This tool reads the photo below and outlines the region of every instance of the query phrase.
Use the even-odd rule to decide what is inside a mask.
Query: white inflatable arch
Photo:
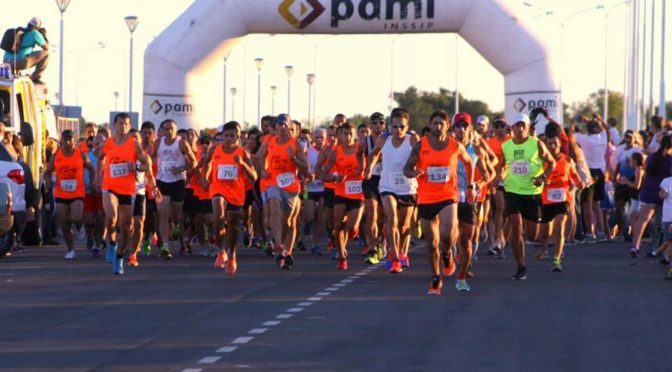
[[[143,119],[157,123],[167,118],[174,118],[184,127],[199,128],[199,99],[197,92],[204,91],[201,76],[223,57],[248,33],[295,34],[370,34],[401,33],[436,33],[457,32],[505,77],[505,111],[508,118],[518,112],[527,112],[535,106],[544,105],[555,118],[562,120],[561,94],[550,48],[517,18],[503,0],[195,0],[193,4],[151,43],[145,51],[144,71]]]

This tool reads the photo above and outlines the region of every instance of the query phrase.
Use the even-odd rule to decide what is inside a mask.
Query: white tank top
[[[309,173],[313,174],[315,171],[315,169],[318,158],[320,152],[312,146],[307,147],[307,158],[309,166]],[[315,180],[307,183],[306,188],[308,192],[324,192],[324,182],[320,179],[315,179]]]
[[[379,192],[390,192],[399,195],[411,195],[417,193],[417,180],[405,177],[403,173],[403,169],[411,153],[412,147],[410,141],[411,136],[408,134],[399,147],[394,147],[392,140],[392,136],[388,136],[382,150],[382,168],[379,186]]]
[[[145,172],[137,171],[135,172],[135,176],[136,194],[139,195],[145,195],[146,193],[145,187],[146,185]],[[135,165],[140,166],[141,164],[138,160]]]
[[[158,160],[158,169],[156,177],[157,180],[167,183],[171,183],[186,179],[186,170],[176,175],[171,172],[172,167],[181,167],[185,165],[185,160],[184,155],[181,153],[179,145],[180,140],[179,136],[172,145],[167,145],[164,137],[160,144],[157,156]]]
[[[380,156],[378,160],[373,166],[372,171],[372,175],[375,176],[380,176],[381,174],[382,168],[382,164]],[[368,136],[366,140],[367,147],[367,151],[366,153],[367,157],[372,152],[375,145],[372,136]],[[382,134],[380,135],[384,135],[386,134]]]

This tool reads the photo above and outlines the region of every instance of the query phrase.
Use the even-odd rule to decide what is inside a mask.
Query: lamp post
[[[232,98],[232,102],[231,106],[232,110],[232,120],[235,120],[235,97],[237,92],[237,88],[235,87],[231,87],[230,90]]]
[[[223,123],[226,123],[226,116],[227,94],[227,62],[228,56],[224,56],[226,57],[223,57]]]
[[[666,23],[666,0],[662,0],[662,26],[661,49],[661,61],[660,94],[660,100],[658,114],[664,118],[666,118],[665,83],[665,57]]]
[[[261,71],[263,67],[264,62],[263,58],[256,58],[255,60],[255,64],[258,71],[258,97],[257,118],[257,124],[260,125],[261,117],[260,115],[261,111]]]
[[[119,92],[114,90],[113,95],[115,99],[115,112],[118,112],[118,104]]]
[[[271,113],[274,117],[275,113],[275,97],[277,88],[278,87],[274,85],[270,87],[272,95],[272,111]]]
[[[286,67],[285,65],[285,71],[287,75],[288,79],[287,103],[287,114],[291,116],[291,78],[293,74],[295,68],[291,65],[287,65]]]
[[[309,86],[308,103],[308,116],[309,126],[312,130],[313,124],[311,118],[312,118],[311,113],[312,89],[315,79],[315,74],[310,73],[312,74],[307,74],[307,82]]]
[[[133,34],[137,26],[139,21],[137,16],[128,16],[124,18],[130,32],[129,71],[129,112],[133,112],[132,106],[133,98],[132,100],[133,94]]]
[[[63,96],[63,67],[64,45],[64,14],[68,6],[72,0],[56,0],[56,3],[61,14],[60,23],[60,41],[59,64],[59,102],[62,107],[64,105]]]

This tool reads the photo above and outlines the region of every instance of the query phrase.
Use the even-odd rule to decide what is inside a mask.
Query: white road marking
[[[297,306],[301,306],[305,307],[310,306],[314,303],[312,302],[301,302],[297,304]]]
[[[306,300],[308,301],[312,301],[314,302],[319,301],[323,298],[321,297],[310,297]]]
[[[216,362],[222,358],[220,357],[205,357],[198,361],[198,364],[212,364]]]
[[[262,324],[264,326],[275,326],[280,324],[282,322],[280,321],[267,321]]]
[[[327,296],[331,294],[330,292],[320,292],[316,294],[319,296]]]
[[[215,352],[222,353],[230,353],[234,351],[239,348],[236,346],[224,346],[226,347],[222,347]]]
[[[254,328],[247,332],[250,334],[261,334],[265,333],[268,329],[269,328]]]
[[[292,313],[297,313],[302,311],[305,309],[302,307],[293,307],[295,308],[291,308],[286,311]]]
[[[183,372],[200,372],[203,370],[201,369],[196,369],[193,368],[189,369],[185,369],[181,371]]]
[[[291,318],[294,314],[280,314],[275,317],[278,319],[287,319]]]
[[[334,286],[327,288],[326,287],[325,291],[336,291],[340,288],[336,287],[332,287]]]
[[[254,339],[254,337],[246,336],[242,336],[244,337],[239,337],[232,341],[232,344],[245,344],[249,342]]]

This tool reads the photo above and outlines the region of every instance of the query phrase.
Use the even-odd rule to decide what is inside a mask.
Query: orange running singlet
[[[440,151],[434,150],[431,146],[427,137],[422,137],[420,151],[417,167],[423,172],[418,178],[418,204],[432,204],[452,200],[456,202],[459,196],[458,190],[457,175],[458,158],[457,153],[459,148],[457,141],[450,136],[446,148]]]
[[[572,200],[570,192],[570,182],[576,185],[580,184],[580,179],[575,169],[569,161],[567,155],[561,153],[559,158],[556,161],[556,165],[552,173],[548,176],[549,183],[544,188],[542,194],[543,205],[567,202],[572,206]]]
[[[356,146],[353,150],[352,154],[346,154],[342,146],[337,146],[335,150],[336,152],[336,156],[332,172],[345,177],[344,181],[335,183],[335,195],[349,199],[360,200],[364,201],[364,197],[362,189],[362,181],[363,179],[362,172],[358,172],[359,165],[357,159],[357,151]]]
[[[502,166],[505,164],[505,161],[502,149],[502,144],[512,138],[509,134],[501,141],[495,136],[487,140],[486,142],[490,147],[497,157],[499,162],[499,165]]]
[[[300,189],[297,173],[297,168],[293,160],[290,159],[287,149],[290,146],[296,150],[297,146],[296,142],[296,138],[291,138],[284,144],[278,144],[278,136],[268,142],[268,151],[267,155],[268,161],[269,186],[275,186],[287,192],[294,193],[298,193]]]
[[[56,172],[56,183],[54,191],[54,196],[58,198],[69,199],[84,198],[85,194],[84,177],[84,162],[81,153],[78,148],[74,148],[73,152],[70,156],[66,156],[61,149],[57,150],[54,160],[54,168]]]
[[[124,144],[120,145],[115,143],[114,137],[107,140],[103,148],[103,153],[106,159],[102,185],[102,190],[108,190],[120,195],[135,195],[136,191],[135,184],[135,170],[129,170],[128,163],[136,164],[137,160],[136,143],[135,139],[129,137]]]
[[[243,147],[238,146],[232,153],[227,153],[223,150],[222,145],[218,145],[214,151],[211,163],[212,166],[209,179],[210,183],[209,192],[210,199],[218,195],[224,197],[228,203],[237,206],[243,206],[245,199],[244,181],[245,177],[245,173],[243,167],[234,161],[234,156],[237,155],[243,160],[245,151]]]

